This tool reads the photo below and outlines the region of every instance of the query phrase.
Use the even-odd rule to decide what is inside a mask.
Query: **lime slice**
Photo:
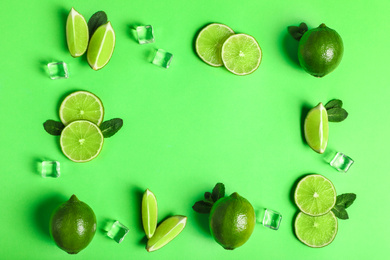
[[[104,114],[104,110],[103,105],[101,101],[98,97],[91,93],[86,91],[77,91],[67,96],[63,101],[60,107],[59,113],[62,124],[66,125],[73,121],[82,119],[90,121],[95,124],[99,126],[103,120]]]
[[[316,248],[323,247],[331,243],[334,239],[337,233],[338,227],[338,223],[337,219],[332,211],[322,216],[318,216],[316,217],[307,215],[301,212],[296,217],[294,226],[295,228],[295,233],[298,239],[303,243],[310,247],[314,247]]]
[[[78,57],[84,54],[88,47],[89,35],[87,23],[84,17],[73,8],[72,8],[68,16],[66,24],[66,35],[67,43],[70,54],[74,57]]]
[[[148,188],[144,193],[142,200],[142,217],[143,227],[146,235],[148,239],[152,237],[155,232],[157,225],[157,203],[155,195]]]
[[[313,175],[309,175],[303,178],[299,181],[295,190],[294,198],[296,204],[301,211],[307,214],[312,216],[316,216],[323,215],[329,212],[334,206],[336,202],[336,191],[333,185],[330,180],[321,175],[315,174]]]
[[[187,221],[187,217],[186,216],[176,215],[178,216],[174,216],[170,217],[161,223],[157,228],[154,235],[149,239],[146,246],[146,251],[151,252],[157,250],[164,246],[172,240],[179,234],[181,233],[185,226]]]
[[[101,150],[104,140],[103,134],[100,130],[95,124],[85,120],[79,120],[71,123],[64,128],[61,133],[60,140],[60,145],[62,150],[66,157],[75,162],[88,162],[97,157]]]
[[[251,73],[255,71],[259,66],[261,62],[262,56],[262,52],[260,47],[255,38],[249,35],[243,34],[236,34],[229,37],[224,43],[222,47],[222,58],[224,66],[231,72],[237,75],[246,75]]]
[[[206,63],[212,66],[222,66],[223,64],[221,56],[221,49],[223,44],[228,37],[234,34],[233,30],[224,24],[212,23],[203,28],[199,33],[197,37],[195,45],[196,51],[199,57]]]
[[[109,61],[113,53],[115,45],[115,33],[112,27],[110,22],[100,26],[95,32],[92,36],[89,45],[87,52],[87,60],[89,64],[94,70],[98,70],[104,67]]]
[[[319,153],[324,153],[327,146],[328,140],[329,131],[328,126],[328,117],[326,108],[320,102],[316,107],[312,108],[308,113],[305,119],[304,126],[304,130],[305,138],[309,146],[315,151]]]

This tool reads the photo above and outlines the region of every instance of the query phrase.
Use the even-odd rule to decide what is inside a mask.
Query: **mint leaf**
[[[99,11],[92,15],[88,22],[89,38],[91,38],[96,29],[102,25],[107,23],[107,16],[105,12],[103,11]]]
[[[289,33],[295,40],[299,41],[303,35],[304,33],[308,31],[308,28],[306,24],[304,23],[302,23],[298,26],[290,26],[287,28]]]
[[[211,209],[213,204],[210,202],[202,201],[198,201],[192,206],[193,210],[197,212],[202,214],[206,214],[210,213]]]
[[[115,118],[104,122],[100,125],[100,128],[105,139],[106,138],[111,137],[119,131],[123,125],[123,120],[119,118]]]
[[[332,108],[328,110],[327,109],[328,117],[328,121],[331,122],[340,122],[344,120],[348,117],[348,114],[346,110],[342,108],[334,107],[336,108]]]
[[[340,206],[336,205],[333,209],[332,207],[332,212],[334,213],[337,218],[342,219],[344,220],[349,219],[348,213],[347,212],[343,206]]]
[[[340,100],[338,99],[334,99],[330,101],[325,105],[326,110],[327,109],[328,110],[332,108],[341,108],[343,104],[344,103]]]
[[[217,183],[212,192],[212,197],[211,195],[213,202],[215,202],[221,198],[225,196],[225,187],[223,183]]]
[[[207,201],[213,202],[212,198],[212,194],[209,192],[205,192],[204,197],[206,202]]]
[[[339,205],[345,207],[343,208],[347,208],[352,205],[356,198],[356,194],[352,193],[345,193],[347,194],[338,195],[336,199],[336,205]]]
[[[52,135],[57,135],[55,136],[61,135],[61,133],[65,126],[64,125],[62,122],[60,122],[52,120],[47,120],[43,125],[46,132]]]

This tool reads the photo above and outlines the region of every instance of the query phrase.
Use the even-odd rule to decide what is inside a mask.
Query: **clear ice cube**
[[[351,158],[344,154],[343,153],[337,152],[333,159],[330,161],[330,165],[336,169],[341,172],[346,172],[348,171],[350,167],[354,162]]]
[[[129,231],[129,229],[128,228],[118,221],[116,221],[109,223],[108,227],[106,227],[107,235],[107,236],[114,240],[118,243],[121,243]]]
[[[152,43],[155,41],[153,33],[153,27],[150,25],[146,25],[144,26],[137,26],[135,29],[137,37],[139,44],[145,44]]]
[[[57,161],[43,161],[38,164],[38,170],[40,173],[42,177],[49,177],[58,178],[60,175],[60,163]]]
[[[68,78],[68,73],[67,64],[64,62],[53,62],[47,64],[48,70],[49,75],[51,79],[64,79]]]
[[[152,63],[156,65],[164,68],[168,68],[170,65],[173,55],[170,53],[164,50],[160,49],[159,48],[156,52],[153,60]]]
[[[275,211],[265,208],[260,208],[262,209],[258,209],[256,213],[256,221],[264,226],[274,230],[278,230],[282,219],[282,215],[279,213]]]

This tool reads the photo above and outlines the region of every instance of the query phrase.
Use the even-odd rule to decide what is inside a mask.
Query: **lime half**
[[[98,70],[104,67],[109,61],[113,53],[115,45],[115,33],[112,26],[110,22],[102,25],[96,30],[92,36],[88,47],[87,54],[87,60],[92,69]]]
[[[63,152],[66,157],[75,162],[87,162],[97,157],[101,150],[103,145],[104,139],[103,135],[99,128],[95,124],[85,120],[79,120],[71,123],[65,127],[61,133],[60,140],[60,145]]]
[[[334,206],[336,202],[336,191],[331,181],[321,175],[315,174],[313,175],[309,175],[301,179],[297,185],[294,196],[295,202],[299,209],[303,212],[307,214],[312,216],[316,216],[323,215],[329,212]]]
[[[158,214],[157,209],[157,201],[155,195],[148,189],[144,192],[142,200],[142,217],[143,227],[146,235],[148,239],[152,237],[156,229],[157,225],[157,218]]]
[[[234,34],[233,30],[224,24],[212,23],[203,28],[199,33],[197,37],[195,45],[196,51],[199,57],[206,63],[212,66],[222,66],[223,64],[221,56],[221,49],[223,44],[228,37]]]
[[[331,243],[334,239],[337,233],[338,227],[338,223],[337,219],[332,211],[322,216],[318,216],[316,217],[307,215],[301,212],[296,217],[294,226],[296,235],[299,240],[303,243],[310,247],[318,248],[323,247]]]
[[[60,118],[63,124],[66,125],[73,121],[78,120],[87,120],[92,122],[99,126],[103,120],[104,114],[104,110],[103,105],[101,101],[98,97],[91,93],[86,91],[78,91],[69,95],[65,98],[61,104],[59,112]]]
[[[328,140],[329,131],[328,126],[328,116],[326,108],[320,102],[316,107],[312,108],[308,113],[305,119],[304,126],[304,130],[305,138],[309,146],[315,151],[319,153],[324,153],[327,146]]]
[[[231,72],[237,75],[246,75],[251,73],[255,71],[259,66],[261,62],[262,56],[262,52],[260,47],[255,38],[249,35],[245,34],[236,34],[229,37],[224,43],[222,47],[222,58],[224,66]]]
[[[89,35],[87,23],[84,17],[73,8],[72,8],[68,16],[66,24],[66,35],[67,43],[70,54],[74,57],[78,57],[84,54],[88,47]]]

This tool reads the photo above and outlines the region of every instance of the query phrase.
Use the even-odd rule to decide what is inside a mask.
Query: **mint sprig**
[[[46,132],[52,135],[59,136],[57,135],[61,135],[61,133],[65,126],[64,125],[62,122],[60,122],[52,120],[47,120],[43,125]]]
[[[193,210],[197,212],[203,214],[209,214],[214,203],[225,196],[225,187],[223,183],[217,183],[210,194],[210,192],[205,192],[204,195],[204,199],[200,201],[198,201],[192,206]]]
[[[299,41],[303,35],[304,33],[308,31],[308,25],[307,27],[306,23],[302,22],[299,26],[288,26],[287,28],[289,33],[295,40]]]
[[[102,25],[107,23],[108,19],[106,13],[103,11],[98,11],[92,15],[88,22],[89,38],[91,38],[93,34],[97,29],[99,27]]]
[[[336,201],[334,208],[332,208],[332,210],[336,217],[340,219],[349,219],[348,212],[347,214],[346,208],[347,208],[352,205],[356,198],[356,194],[352,193],[345,193],[347,194],[342,194],[337,196]]]
[[[123,120],[119,118],[115,118],[104,122],[100,125],[100,128],[105,139],[106,138],[111,137],[119,131],[123,125]]]
[[[341,100],[337,99],[333,99],[326,104],[325,107],[327,109],[328,119],[329,122],[340,122],[344,120],[348,117],[348,114],[346,110],[342,108],[343,103]]]

